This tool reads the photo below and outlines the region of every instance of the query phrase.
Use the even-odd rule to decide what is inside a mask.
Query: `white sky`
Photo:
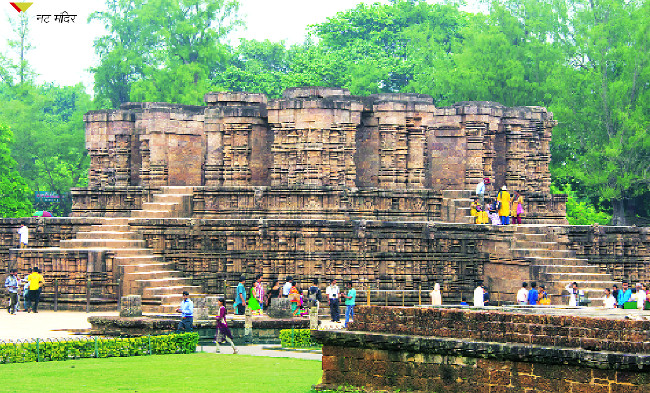
[[[81,82],[86,86],[88,91],[92,92],[92,76],[87,70],[97,62],[93,47],[93,40],[105,33],[104,26],[97,22],[87,23],[88,16],[93,12],[105,9],[105,0],[35,0],[27,12],[30,19],[30,35],[33,48],[28,54],[27,59],[37,74],[39,82],[53,82],[59,85],[74,85]],[[241,37],[250,39],[278,41],[283,40],[290,44],[303,41],[307,25],[319,23],[341,11],[353,8],[359,3],[387,3],[387,0],[240,0],[240,14],[246,25],[246,30],[238,32],[234,37]],[[9,19],[16,18],[18,14],[6,0],[0,3],[0,53],[8,54],[9,48],[6,41],[12,34]],[[52,16],[49,23],[42,23],[36,20],[36,15],[45,14],[59,14],[63,11],[77,15],[74,23],[57,23]]]

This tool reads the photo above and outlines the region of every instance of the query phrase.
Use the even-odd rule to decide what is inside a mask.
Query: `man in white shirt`
[[[292,285],[291,281],[293,280],[292,276],[288,276],[284,285],[283,284],[282,293],[282,297],[288,297],[292,287]]]
[[[488,177],[486,177],[476,185],[476,194],[479,199],[482,207],[484,204],[484,199],[486,188],[490,183],[490,181]]]
[[[604,293],[605,291],[605,295],[603,299],[603,303],[605,308],[611,309],[616,308],[617,302],[615,297],[611,294],[611,290],[609,288],[605,288]]]
[[[328,300],[330,308],[331,318],[331,322],[340,322],[339,294],[340,292],[338,287],[336,284],[336,279],[332,279],[330,285],[326,289],[326,293],[328,296]]]
[[[518,291],[517,296],[517,304],[522,305],[527,305],[528,303],[528,291],[527,286],[528,288],[528,284],[527,282],[523,282],[522,284],[522,288]]]
[[[484,305],[484,292],[482,283],[478,283],[478,285],[474,291],[474,307],[483,307]]]
[[[636,291],[637,309],[639,310],[643,310],[645,305],[646,297],[646,293],[643,288],[642,284],[638,283],[636,285]]]
[[[17,232],[19,233],[20,237],[20,248],[24,248],[28,245],[29,233],[29,228],[23,224],[18,230]]]

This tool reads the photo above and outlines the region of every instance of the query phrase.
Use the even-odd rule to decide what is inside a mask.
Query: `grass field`
[[[96,359],[84,359],[72,361],[17,364],[0,364],[0,392],[19,393],[64,393],[123,392],[139,393],[162,392],[185,393],[248,393],[310,393],[312,385],[318,383],[322,374],[320,361],[235,355],[223,355],[199,353],[185,355],[166,355],[139,357]]]

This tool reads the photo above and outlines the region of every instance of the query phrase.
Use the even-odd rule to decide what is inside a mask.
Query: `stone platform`
[[[650,320],[633,320],[616,317],[574,316],[573,310],[532,313],[459,309],[428,309],[373,307],[357,307],[355,321],[348,331],[312,331],[312,336],[323,344],[323,388],[335,388],[344,384],[371,389],[404,390],[422,392],[615,392],[647,392],[650,386]]]

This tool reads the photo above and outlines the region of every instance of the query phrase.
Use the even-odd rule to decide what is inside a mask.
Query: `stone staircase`
[[[474,192],[470,190],[442,190],[441,221],[452,223],[458,223],[475,224],[475,218],[470,214],[472,199]]]
[[[569,242],[565,235],[557,234],[552,227],[536,225],[520,225],[513,234],[515,241],[511,250],[513,257],[524,259],[530,262],[531,274],[531,280],[535,281],[540,285],[545,285],[553,305],[568,305],[568,294],[565,287],[575,281],[591,302],[590,306],[602,306],[602,297],[604,288],[616,284],[611,275],[600,271],[598,266],[590,265],[587,259],[577,258],[574,251],[565,249],[563,245]]]
[[[80,249],[109,250],[113,252],[115,261],[122,273],[122,295],[141,295],[143,299],[143,311],[153,313],[172,313],[179,305],[182,291],[188,291],[191,296],[200,295],[201,287],[189,285],[188,280],[182,273],[173,269],[173,264],[164,261],[162,257],[153,253],[146,245],[142,235],[132,230],[129,221],[135,219],[148,219],[190,216],[192,187],[163,187],[163,194],[154,194],[152,202],[143,203],[142,210],[133,211],[131,218],[101,218],[101,224],[92,226],[90,232],[78,232],[75,239],[62,241],[59,247],[67,249]]]

